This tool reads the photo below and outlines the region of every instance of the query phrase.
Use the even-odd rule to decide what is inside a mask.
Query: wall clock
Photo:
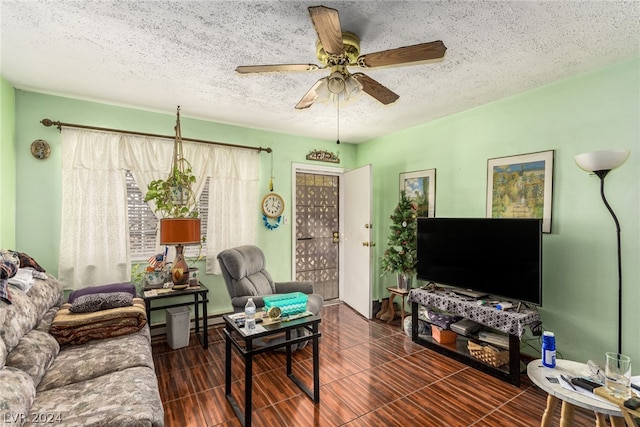
[[[277,218],[281,216],[284,212],[285,204],[284,199],[278,194],[273,192],[269,192],[263,199],[262,204],[262,210],[265,216],[272,218]]]

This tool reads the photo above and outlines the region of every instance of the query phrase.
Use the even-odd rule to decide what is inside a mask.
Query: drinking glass
[[[605,384],[606,389],[609,394],[615,397],[623,399],[627,399],[631,397],[631,389],[630,385],[631,379],[631,359],[627,356],[622,354],[611,352],[606,352],[606,358],[605,373],[606,377]]]

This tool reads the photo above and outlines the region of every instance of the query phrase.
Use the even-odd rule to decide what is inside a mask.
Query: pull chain
[[[273,171],[273,152],[271,152],[270,155],[270,171],[269,190],[271,192],[273,192],[273,178],[274,180]]]

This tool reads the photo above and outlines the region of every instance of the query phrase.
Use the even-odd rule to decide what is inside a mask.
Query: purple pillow
[[[130,293],[134,298],[136,295],[136,291],[134,285],[130,283],[116,283],[104,285],[88,287],[76,290],[69,295],[68,303],[73,303],[75,299],[81,296],[94,294],[101,293],[106,293],[123,292]]]

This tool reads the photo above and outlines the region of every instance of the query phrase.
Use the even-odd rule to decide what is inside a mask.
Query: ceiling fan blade
[[[317,70],[322,68],[317,65],[313,64],[275,64],[271,65],[262,65],[240,66],[236,67],[236,72],[243,74],[250,73],[273,72],[304,71],[308,71]]]
[[[302,98],[295,107],[297,109],[305,109],[310,107],[315,101],[319,96],[316,91],[319,86],[328,78],[325,77],[318,80],[309,90]]]
[[[320,6],[308,7],[311,19],[325,52],[330,55],[338,55],[344,52],[344,48],[341,28],[338,11],[334,9]]]
[[[362,73],[357,73],[352,75],[363,85],[362,90],[366,93],[385,105],[391,104],[396,101],[400,96],[392,91],[375,80],[366,75]]]
[[[362,55],[358,58],[357,63],[364,68],[375,67],[379,67],[403,64],[414,62],[438,59],[443,57],[447,49],[442,41],[435,41],[433,42],[423,43],[415,45],[392,49],[374,53]]]

